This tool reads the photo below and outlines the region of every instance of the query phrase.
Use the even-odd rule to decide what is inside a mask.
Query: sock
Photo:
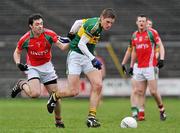
[[[138,117],[144,117],[145,113],[144,112],[144,108],[140,107],[142,108],[139,108]]]
[[[160,112],[164,112],[165,110],[164,106],[163,105],[163,104],[159,105],[158,106]]]
[[[23,86],[26,85],[28,85],[26,81],[24,80],[23,80],[19,82],[20,89],[23,90]]]
[[[132,117],[137,117],[139,111],[137,107],[131,107],[132,115]]]
[[[52,94],[54,100],[57,101],[58,99],[58,98],[55,92]]]
[[[55,121],[56,123],[60,123],[61,121],[61,117],[55,117]]]
[[[88,116],[92,116],[95,117],[96,115],[96,109],[94,108],[90,108]]]
[[[144,108],[139,108],[139,112],[144,112]]]

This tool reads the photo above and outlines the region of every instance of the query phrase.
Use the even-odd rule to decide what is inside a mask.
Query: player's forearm
[[[16,64],[20,63],[21,58],[21,54],[22,53],[18,52],[17,48],[14,52],[13,56],[14,60],[14,61]]]
[[[93,60],[95,57],[88,49],[86,45],[89,41],[89,38],[84,35],[83,35],[80,40],[78,44],[78,46],[82,53],[88,57],[89,58],[91,59],[89,60]]]
[[[156,59],[160,58],[159,57],[159,52],[155,52]]]
[[[61,49],[63,51],[67,50],[69,47],[69,43],[62,43],[59,41],[54,44]]]
[[[159,44],[160,48],[160,60],[164,60],[165,55],[165,51],[164,47],[162,43]]]
[[[131,55],[131,61],[130,66],[132,69],[136,60],[136,53],[134,47]]]
[[[65,50],[69,49],[69,43],[65,43],[64,45],[63,43],[61,50],[65,51]]]
[[[127,48],[125,55],[121,64],[124,65],[126,64],[131,55],[131,53]]]

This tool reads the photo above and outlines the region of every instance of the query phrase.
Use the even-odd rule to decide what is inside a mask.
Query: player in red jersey
[[[11,97],[15,98],[17,94],[23,91],[30,97],[32,98],[36,98],[40,96],[41,92],[41,83],[43,83],[45,87],[50,94],[57,91],[58,89],[57,80],[57,76],[52,63],[51,62],[51,48],[53,44],[54,44],[62,50],[66,50],[69,46],[68,40],[62,40],[63,38],[58,39],[57,35],[54,31],[44,28],[43,21],[43,17],[39,14],[34,14],[29,17],[28,23],[30,30],[25,34],[21,37],[17,44],[13,57],[17,67],[27,75],[27,80],[19,80],[16,84],[12,90]],[[64,124],[61,119],[60,102],[59,100],[56,107],[55,108],[55,123],[56,127],[63,128],[64,128]],[[26,64],[21,63],[21,54],[24,49],[27,51]]]
[[[133,71],[133,79],[136,81],[135,86],[137,90],[137,91],[141,92],[141,91],[146,89],[146,81],[147,81],[150,91],[151,94],[155,99],[160,111],[160,119],[165,121],[166,117],[165,111],[161,97],[157,90],[157,88],[158,68],[162,68],[164,64],[164,60],[165,52],[164,47],[162,43],[158,33],[155,29],[146,27],[147,21],[147,19],[145,15],[139,15],[137,18],[136,25],[137,23],[138,30],[133,33],[131,41],[133,47],[132,48],[131,61],[130,70],[131,74]],[[157,61],[156,54],[156,49],[157,45],[159,48],[160,57],[159,61]],[[137,67],[133,69],[134,64],[136,60],[137,58]]]
[[[136,91],[135,85],[136,81],[132,78],[131,77],[132,89],[130,97],[131,107],[132,112],[132,116],[138,120],[143,121],[141,120],[145,120],[145,115],[144,111],[145,107],[145,95],[146,89],[142,90],[141,90],[140,94],[142,95],[137,96],[137,93],[140,93]],[[124,73],[126,74],[128,73],[126,69],[125,65],[130,57],[131,55],[132,50],[132,46],[131,43],[130,43],[127,49],[122,62],[121,65],[122,63],[122,68]],[[153,24],[153,23],[151,19],[147,19],[147,22],[146,27],[148,28],[152,28]],[[157,46],[156,51],[156,57],[158,60],[159,54],[159,49]],[[138,107],[139,104],[142,107]],[[136,67],[136,65],[133,66]],[[147,82],[146,85],[147,87]]]

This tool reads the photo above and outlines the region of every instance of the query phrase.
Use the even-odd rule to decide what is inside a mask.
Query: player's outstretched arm
[[[131,60],[130,66],[132,69],[136,60],[136,51],[134,45],[132,49]]]
[[[158,45],[160,50],[159,53],[160,51],[160,58],[157,65],[160,69],[161,68],[164,66],[164,62],[165,52],[164,46],[162,42],[163,41],[159,41]]]
[[[16,64],[20,63],[21,57],[21,55],[22,51],[21,51],[17,48],[16,48],[13,55],[14,61]]]
[[[90,40],[85,34],[83,35],[82,36],[78,44],[78,46],[82,53],[88,57],[91,61],[93,66],[99,70],[101,69],[102,63],[97,59],[95,57],[88,49],[86,45],[89,41]]]
[[[56,46],[60,48],[60,49],[64,51],[68,49],[69,48],[69,44],[70,42],[69,38],[66,37],[62,37],[58,36],[58,40],[55,44]]]
[[[16,64],[16,66],[21,70],[19,71],[24,71],[28,70],[28,66],[26,64],[20,63],[21,57],[21,55],[22,51],[21,51],[17,48],[16,48],[13,55],[14,61]]]
[[[128,47],[124,56],[123,60],[121,64],[123,72],[127,74],[127,71],[125,65],[128,61],[131,56],[132,49]]]
[[[128,48],[130,47],[128,47],[124,56],[123,60],[121,64],[124,65],[126,64],[129,59],[131,55],[131,51],[133,51]]]
[[[164,60],[165,55],[165,51],[164,46],[162,42],[163,41],[159,41],[158,46],[159,44],[160,54],[160,60]]]

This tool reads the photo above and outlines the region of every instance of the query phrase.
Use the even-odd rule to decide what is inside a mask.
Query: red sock
[[[139,113],[138,111],[138,120],[141,121],[145,120],[145,115],[144,111],[140,111]]]

